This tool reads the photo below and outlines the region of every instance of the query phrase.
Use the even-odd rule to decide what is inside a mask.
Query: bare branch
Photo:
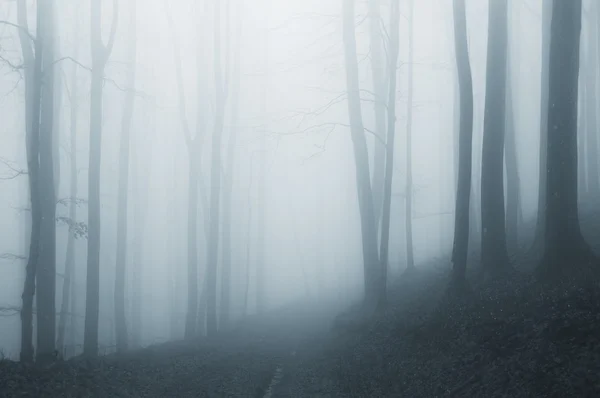
[[[35,41],[36,39],[29,31],[27,27],[4,20],[0,20],[0,24],[11,26],[16,28],[27,35],[31,41]]]

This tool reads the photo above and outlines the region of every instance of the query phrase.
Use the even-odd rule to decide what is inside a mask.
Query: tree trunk
[[[533,249],[543,251],[545,228],[546,187],[547,169],[546,171],[547,157],[548,111],[549,69],[550,29],[552,14],[552,1],[544,1],[542,4],[542,29],[541,34],[542,38],[541,59],[541,83],[540,106],[540,139],[539,162],[539,181],[538,194],[537,217],[536,229]]]
[[[53,137],[54,99],[54,68],[52,63],[54,58],[54,20],[53,3],[47,0],[39,2],[37,18],[43,18],[42,27],[38,34],[44,35],[44,42],[42,67],[43,73],[47,78],[42,78],[42,90],[40,120],[39,151],[39,186],[41,216],[40,227],[40,238],[39,259],[36,280],[37,290],[36,294],[37,344],[36,361],[41,362],[51,361],[54,357],[56,337],[56,200],[54,177],[54,163],[53,159],[54,149]]]
[[[135,98],[133,88],[135,84],[136,54],[137,49],[136,14],[136,0],[130,0],[129,43],[128,53],[129,61],[126,78],[129,89],[126,93],[121,125],[121,137],[119,157],[119,177],[118,198],[116,263],[114,297],[115,323],[116,349],[118,353],[123,353],[127,350],[128,342],[126,316],[125,292],[128,233],[127,233],[129,176],[130,134],[134,103]]]
[[[197,333],[196,329],[198,306],[198,260],[197,237],[198,190],[197,182],[199,177],[198,172],[197,160],[194,153],[190,149],[189,154],[189,172],[188,205],[187,213],[188,221],[188,239],[187,243],[188,253],[188,293],[187,312],[184,335],[186,339],[192,339],[196,337]]]
[[[370,46],[371,70],[374,93],[375,132],[379,139],[374,138],[373,165],[372,179],[374,212],[376,223],[376,227],[378,230],[382,212],[382,204],[383,198],[386,148],[382,143],[386,130],[386,119],[385,96],[386,82],[384,77],[386,76],[385,64],[385,60],[383,52],[383,44],[381,10],[381,5],[380,0],[369,0]],[[395,71],[389,70],[389,78]]]
[[[235,24],[236,28],[233,67],[233,81],[231,97],[231,102],[230,133],[227,150],[227,158],[226,173],[224,178],[223,199],[223,224],[222,267],[222,277],[220,313],[220,328],[225,330],[229,328],[231,307],[231,222],[233,183],[234,162],[236,153],[239,111],[239,96],[241,72],[240,73],[241,53],[242,26],[243,20],[242,15],[243,9],[237,10]]]
[[[91,0],[91,49],[92,63],[90,105],[90,133],[88,179],[88,241],[86,287],[86,301],[84,343],[84,355],[88,357],[96,357],[98,353],[98,329],[99,325],[100,271],[100,232],[101,228],[100,189],[102,126],[102,105],[104,70],[114,43],[118,18],[118,0],[113,0],[113,11],[114,15],[108,43],[105,47],[102,41],[101,32],[101,13],[102,7],[101,3],[95,0]]]
[[[481,251],[483,268],[489,273],[497,273],[507,269],[510,265],[506,246],[503,171],[504,137],[505,133],[506,77],[507,41],[507,4],[505,0],[491,0],[489,7],[488,47],[486,73],[486,87],[481,177],[481,201],[482,235]]]
[[[387,133],[385,163],[385,172],[383,202],[382,226],[380,246],[380,260],[382,264],[383,278],[386,282],[389,269],[389,236],[391,217],[391,201],[395,140],[396,109],[397,64],[399,49],[399,24],[400,12],[399,0],[393,0],[391,5],[390,20],[389,67],[389,80],[387,110]],[[383,300],[387,300],[384,293]]]
[[[21,344],[20,361],[25,362],[33,362],[34,357],[33,336],[33,303],[35,292],[35,285],[39,256],[41,212],[40,206],[39,167],[40,123],[41,96],[42,90],[42,70],[43,34],[32,44],[30,37],[20,28],[19,35],[25,66],[30,66],[25,68],[26,100],[26,144],[31,210],[31,230],[28,255],[22,299],[21,322]],[[18,21],[20,26],[27,28],[27,9],[25,0],[19,0],[17,4]],[[43,18],[38,18],[36,31],[40,32]],[[35,53],[39,56],[34,56],[32,45],[35,45]]]
[[[544,255],[538,270],[542,275],[553,277],[562,277],[572,275],[573,265],[579,265],[593,258],[589,247],[583,238],[580,228],[577,204],[577,132],[578,82],[582,4],[581,0],[562,1],[556,0],[553,3],[550,39],[549,78],[549,103],[554,111],[548,113],[546,216]]]
[[[355,27],[355,0],[342,0],[343,10],[343,35],[346,81],[348,96],[348,109],[355,164],[357,190],[361,223],[361,228],[363,255],[365,303],[371,305],[376,305],[384,298],[385,284],[378,256],[377,237],[369,169],[368,152],[362,117],[359,81],[359,74],[356,48]]]
[[[414,0],[409,0],[408,4],[409,8],[408,26],[408,70],[407,109],[406,168],[406,201],[405,214],[406,220],[405,224],[406,230],[406,259],[407,269],[414,269],[413,239],[412,226],[412,197],[413,193],[412,170],[412,117],[413,95],[413,53],[414,7]]]
[[[454,36],[456,56],[456,67],[458,72],[459,106],[459,133],[458,156],[458,176],[455,209],[455,221],[452,260],[453,265],[452,274],[453,282],[458,286],[463,286],[465,282],[469,237],[469,216],[471,188],[472,166],[473,105],[473,90],[471,70],[468,49],[465,4],[465,0],[454,0],[453,6],[454,24]]]
[[[595,203],[600,197],[600,166],[598,155],[597,103],[596,98],[597,92],[596,87],[598,68],[598,28],[597,13],[595,8],[599,8],[596,1],[590,1],[590,15],[588,19],[588,39],[586,45],[587,49],[586,53],[585,78],[585,84],[586,88],[585,92],[586,122],[586,149],[587,155],[586,160],[588,173],[587,176],[588,195],[590,200]]]
[[[518,170],[518,165],[515,116],[513,106],[513,74],[510,53],[507,62],[506,113],[506,121],[505,132],[506,146],[504,152],[504,160],[506,171],[506,226],[507,250],[512,253],[516,253],[518,246],[519,203],[520,197],[520,180]]]
[[[71,86],[70,93],[71,97],[70,104],[71,108],[70,117],[70,183],[69,219],[74,223],[77,222],[77,198],[78,184],[77,161],[77,138],[78,102],[78,90],[77,73],[78,65],[73,65],[71,77]],[[59,320],[57,344],[57,350],[64,355],[65,332],[71,297],[75,295],[75,281],[74,277],[75,259],[75,229],[70,226],[69,231],[66,250],[65,275],[62,290],[61,310]],[[79,47],[78,39],[74,41],[73,58],[78,59]],[[71,314],[71,324],[75,323],[74,313],[76,312],[72,301],[70,310]],[[79,32],[79,20],[77,16],[74,19],[74,33]]]

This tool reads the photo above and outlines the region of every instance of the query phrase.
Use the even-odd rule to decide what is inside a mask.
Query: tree
[[[506,226],[507,248],[514,252],[518,249],[518,232],[520,201],[520,182],[518,166],[517,145],[516,138],[517,134],[516,129],[516,119],[515,110],[513,106],[513,87],[515,71],[512,62],[512,53],[509,39],[507,50],[506,107],[506,114],[505,137],[506,143],[504,153],[504,163],[506,170]]]
[[[64,349],[66,322],[69,309],[69,303],[71,303],[71,325],[75,325],[75,319],[73,315],[75,312],[74,300],[75,292],[75,251],[76,229],[69,225],[69,232],[67,240],[65,268],[62,292],[61,307],[58,327],[57,350],[62,353]],[[70,184],[69,219],[73,221],[77,220],[77,205],[78,184],[77,161],[77,126],[79,106],[77,74],[78,65],[73,64],[71,77],[70,100]],[[73,46],[73,57],[77,60],[79,49],[79,41],[74,39]],[[79,31],[79,14],[77,11],[74,21],[74,37]]]
[[[396,98],[397,64],[399,49],[399,19],[400,15],[399,8],[399,0],[392,0],[390,16],[389,66],[389,79],[387,109],[387,133],[385,163],[385,170],[383,202],[382,228],[380,246],[380,260],[382,264],[382,270],[385,274],[384,279],[387,279],[387,275],[389,266],[389,236],[391,217],[391,204],[395,137],[396,113]]]
[[[90,132],[88,178],[88,241],[86,287],[86,299],[84,337],[84,356],[95,357],[98,353],[98,338],[100,283],[99,278],[100,268],[100,232],[101,228],[100,205],[100,181],[101,165],[103,80],[106,65],[112,51],[115,39],[119,13],[118,0],[113,0],[113,19],[106,47],[103,43],[101,30],[102,20],[102,3],[97,0],[90,0],[90,24],[91,34],[90,39],[92,64],[90,102]]]
[[[21,322],[21,347],[20,358],[22,362],[32,362],[34,357],[33,339],[33,303],[35,292],[35,285],[39,256],[41,213],[40,205],[39,168],[40,124],[41,95],[42,91],[42,58],[44,42],[44,37],[43,33],[34,40],[28,30],[28,22],[26,0],[18,0],[17,5],[17,15],[19,26],[19,36],[25,68],[25,90],[26,101],[25,105],[26,125],[26,147],[31,210],[31,232],[28,257],[22,299]],[[44,18],[40,17],[41,12],[38,8],[37,26],[36,31],[41,33]]]
[[[126,352],[128,343],[125,309],[125,294],[127,239],[128,206],[130,137],[131,123],[135,96],[133,88],[135,84],[136,54],[137,49],[136,26],[137,13],[136,6],[136,0],[130,0],[129,43],[128,53],[129,63],[127,70],[127,80],[129,88],[126,93],[121,125],[121,137],[119,157],[119,176],[118,199],[116,265],[114,298],[116,349],[118,353]]]
[[[503,179],[503,164],[505,124],[507,37],[507,2],[503,0],[490,0],[488,19],[488,41],[486,75],[486,86],[481,174],[481,216],[482,226],[481,259],[484,269],[488,274],[501,272],[509,267],[508,255],[506,245],[504,196]]]
[[[378,305],[385,297],[385,285],[377,248],[377,235],[370,178],[367,146],[362,117],[356,44],[354,15],[355,7],[355,0],[342,0],[344,57],[345,61],[346,85],[348,96],[348,110],[355,163],[356,179],[360,218],[363,255],[365,304]]]
[[[235,45],[233,53],[234,57],[233,61],[231,103],[230,129],[229,138],[227,146],[227,153],[226,168],[224,177],[223,196],[222,267],[221,304],[220,302],[220,329],[226,329],[229,327],[230,318],[231,280],[231,228],[232,224],[231,220],[233,184],[233,176],[235,160],[238,129],[239,109],[239,104],[241,51],[242,28],[243,20],[242,15],[244,2],[240,1],[235,21]]]
[[[412,117],[413,95],[413,46],[414,12],[414,0],[409,0],[408,4],[409,10],[408,25],[408,73],[407,104],[406,159],[406,182],[405,215],[406,255],[407,269],[411,270],[415,268],[414,263],[412,225],[412,197],[413,193],[412,186]]]
[[[539,275],[546,277],[565,277],[573,274],[573,266],[581,267],[587,264],[596,263],[596,259],[581,233],[579,221],[577,199],[577,134],[578,86],[582,0],[563,1],[553,0],[550,36],[548,104],[554,111],[548,112],[546,194],[545,225],[545,237],[543,257],[538,269]]]
[[[546,171],[547,157],[548,111],[549,71],[550,30],[553,6],[551,1],[544,1],[542,4],[542,24],[541,35],[542,39],[541,54],[541,72],[540,115],[540,135],[539,166],[539,181],[536,230],[533,249],[543,251],[543,247],[545,232],[546,185],[547,169]]]
[[[207,253],[207,335],[214,335],[217,331],[217,280],[219,237],[220,207],[221,179],[221,144],[224,121],[227,89],[221,61],[221,2],[216,2],[214,9],[214,48],[213,61],[216,97],[216,112],[212,140],[211,184],[210,209],[209,241]],[[230,3],[227,2],[227,10]]]
[[[596,97],[597,93],[596,87],[598,68],[598,40],[598,16],[599,12],[595,10],[599,7],[596,1],[590,1],[590,14],[588,18],[588,36],[586,53],[585,78],[585,107],[586,127],[585,131],[586,139],[585,151],[586,149],[587,187],[587,194],[591,200],[596,201],[600,198],[600,163],[598,157],[598,131],[597,114],[598,110]]]
[[[56,337],[56,311],[55,307],[56,289],[56,197],[54,177],[54,153],[53,120],[55,111],[54,106],[54,49],[55,45],[54,28],[54,2],[47,0],[38,2],[38,17],[43,19],[41,30],[37,33],[44,36],[44,46],[42,50],[42,93],[40,115],[39,148],[39,201],[41,214],[40,227],[40,240],[39,257],[36,277],[37,341],[36,361],[49,361],[54,356]]]
[[[473,106],[473,94],[472,79],[468,48],[466,19],[465,0],[454,0],[453,4],[454,26],[455,55],[458,75],[459,101],[459,111],[458,178],[456,192],[454,239],[452,258],[453,267],[452,274],[452,279],[456,286],[460,287],[464,284],[465,280],[469,238],[469,225],[472,165]]]
[[[200,157],[202,152],[204,121],[201,117],[205,112],[201,98],[204,90],[199,76],[197,80],[198,107],[196,129],[196,134],[192,137],[186,113],[186,105],[183,81],[181,60],[179,44],[175,34],[174,23],[168,7],[165,2],[166,15],[171,33],[176,74],[178,97],[178,107],[180,119],[188,153],[188,172],[189,178],[187,215],[188,219],[187,227],[188,281],[188,290],[187,311],[184,334],[186,339],[191,339],[197,336],[198,313],[199,309],[198,300],[198,252],[197,241],[198,199],[199,183],[201,183]],[[201,50],[200,39],[196,58],[200,60],[202,55]],[[204,208],[208,209],[207,200],[203,196]],[[201,192],[205,191],[200,187]]]
[[[384,137],[386,128],[386,115],[385,100],[386,76],[383,41],[381,11],[381,5],[380,0],[369,0],[369,14],[371,73],[374,97],[375,127],[375,132],[378,137]],[[384,186],[385,161],[386,157],[386,149],[379,139],[374,138],[373,157],[373,168],[372,177],[374,212],[376,220],[377,229],[382,215],[382,206]],[[393,71],[389,70],[390,78]]]

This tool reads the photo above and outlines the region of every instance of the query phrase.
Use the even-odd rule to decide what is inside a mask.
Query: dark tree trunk
[[[375,221],[369,169],[368,152],[362,117],[359,81],[358,62],[356,49],[355,26],[355,0],[342,0],[343,10],[343,34],[346,80],[346,84],[348,95],[348,109],[356,172],[356,179],[360,218],[363,254],[365,303],[369,305],[376,305],[385,299],[385,283],[379,260],[377,244],[377,233]]]
[[[488,19],[489,23],[488,32],[488,42],[486,74],[486,88],[481,173],[481,201],[482,241],[481,246],[482,264],[486,272],[496,274],[505,270],[510,266],[506,246],[503,171],[504,138],[505,132],[506,72],[507,48],[507,4],[505,0],[490,0]]]
[[[561,277],[571,275],[573,271],[573,265],[580,265],[593,259],[591,251],[581,233],[579,221],[577,199],[577,131],[578,85],[581,23],[582,15],[582,0],[565,1],[555,0],[553,4],[550,41],[549,90],[549,106],[554,110],[548,113],[546,215],[544,255],[538,270],[541,275],[549,277]]]
[[[506,141],[506,145],[504,153],[504,162],[506,170],[506,226],[507,248],[510,253],[515,253],[518,247],[519,208],[520,194],[520,180],[518,170],[518,164],[515,115],[513,107],[513,73],[509,54],[507,64],[506,112],[506,124],[505,129]]]
[[[33,333],[33,304],[35,293],[35,282],[39,258],[41,211],[39,179],[40,117],[42,86],[42,69],[43,35],[40,35],[34,43],[23,29],[19,29],[19,36],[24,60],[25,70],[26,100],[26,147],[31,207],[31,231],[22,300],[21,321],[21,344],[20,361],[25,362],[33,362],[34,358]],[[17,16],[20,27],[28,27],[27,8],[25,0],[19,0],[17,4]],[[41,31],[42,18],[37,18],[37,32]]]
[[[542,30],[541,34],[542,38],[541,59],[541,84],[540,107],[540,139],[539,162],[539,184],[538,193],[537,222],[533,250],[543,251],[545,228],[546,187],[547,169],[546,171],[547,157],[548,111],[549,70],[550,31],[550,27],[552,15],[552,1],[544,1],[542,4]]]
[[[44,36],[43,58],[42,65],[43,75],[48,78],[42,78],[39,142],[39,201],[41,214],[40,227],[40,238],[39,257],[36,277],[37,343],[36,360],[40,362],[50,361],[54,356],[56,337],[56,198],[54,178],[54,163],[53,159],[54,151],[53,135],[54,101],[54,69],[52,64],[54,57],[54,20],[53,3],[47,0],[38,2],[38,13],[37,17],[43,20],[40,34]]]
[[[382,205],[384,185],[384,181],[386,150],[385,146],[382,144],[386,129],[386,109],[385,104],[386,74],[385,61],[383,50],[383,38],[381,25],[382,25],[380,0],[369,0],[369,9],[371,70],[374,93],[375,132],[380,139],[374,138],[372,183],[373,189],[373,195],[374,211],[376,222],[376,228],[378,228],[382,215]],[[389,74],[390,79],[394,71],[390,70]]]
[[[465,4],[465,0],[454,0],[453,14],[454,18],[454,35],[456,54],[456,65],[458,73],[459,102],[459,135],[458,158],[458,178],[456,194],[454,240],[452,257],[453,267],[452,275],[453,281],[457,286],[462,286],[465,282],[469,237],[469,215],[471,188],[472,167],[473,103],[473,94],[471,70],[468,49]]]

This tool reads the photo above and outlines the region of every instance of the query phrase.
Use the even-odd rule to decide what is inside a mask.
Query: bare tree
[[[387,132],[385,164],[385,173],[383,199],[383,206],[382,225],[380,247],[380,260],[382,264],[382,271],[386,281],[389,265],[389,236],[391,217],[391,204],[393,173],[396,120],[396,107],[397,65],[399,49],[399,24],[400,12],[399,0],[392,0],[390,16],[390,30],[389,53],[388,57],[389,61],[389,79],[387,109]]]
[[[459,94],[459,131],[458,162],[458,177],[456,194],[454,238],[452,257],[453,268],[452,273],[452,281],[456,287],[462,287],[465,282],[469,237],[469,225],[472,166],[473,105],[473,87],[468,48],[465,4],[465,0],[453,0],[454,35]]]
[[[541,54],[541,71],[540,75],[541,81],[540,106],[540,139],[539,162],[539,182],[538,195],[537,218],[535,237],[533,248],[535,250],[543,250],[545,227],[546,187],[547,142],[548,126],[548,110],[549,60],[550,38],[550,29],[552,14],[552,1],[544,1],[542,4],[542,24],[541,35],[542,39]]]
[[[106,65],[112,51],[115,39],[119,13],[118,0],[113,0],[113,19],[107,44],[103,44],[101,28],[102,24],[102,2],[95,0],[90,0],[91,55],[92,61],[90,104],[90,133],[88,179],[88,241],[86,287],[86,301],[84,339],[84,356],[95,357],[98,353],[99,300],[100,294],[100,232],[101,228],[100,205],[101,142],[102,144],[103,84]]]
[[[374,95],[375,131],[378,137],[384,137],[386,128],[386,113],[385,102],[386,76],[382,29],[381,6],[380,0],[369,0],[369,14],[371,73]],[[377,138],[374,138],[373,165],[372,180],[374,209],[376,221],[376,227],[378,228],[381,217],[384,186],[385,161],[386,157],[386,149]],[[392,71],[389,71],[391,77]]]
[[[125,292],[127,240],[128,201],[130,153],[130,134],[135,95],[133,88],[135,84],[135,78],[137,43],[137,20],[136,0],[130,0],[129,21],[129,46],[128,50],[129,62],[127,69],[127,84],[129,88],[125,95],[125,100],[121,124],[121,137],[119,157],[119,178],[117,220],[117,241],[114,301],[116,346],[117,352],[122,353],[126,351],[128,342],[125,309]]]
[[[484,269],[489,273],[498,273],[510,267],[506,245],[504,196],[503,179],[503,164],[505,124],[507,37],[507,4],[505,0],[490,0],[488,22],[488,41],[486,75],[486,88],[481,173],[481,206],[482,228],[481,258]]]
[[[217,333],[217,280],[219,237],[220,207],[221,179],[221,144],[227,94],[227,89],[221,59],[222,55],[221,40],[221,2],[216,2],[214,6],[214,48],[213,61],[216,98],[216,111],[212,142],[211,182],[210,211],[209,241],[207,253],[207,332],[209,336]],[[230,2],[226,1],[227,10]]]
[[[22,297],[21,324],[21,348],[20,359],[24,362],[32,362],[34,357],[33,338],[33,303],[35,292],[35,282],[39,257],[41,213],[40,205],[39,168],[40,124],[41,95],[42,91],[42,58],[44,42],[42,33],[34,41],[28,31],[27,5],[25,0],[18,0],[17,5],[17,16],[20,29],[18,29],[21,47],[25,66],[27,66],[25,73],[26,109],[26,142],[31,210],[31,231],[28,260]],[[36,32],[42,32],[43,18],[37,17]]]
[[[409,13],[408,20],[408,68],[407,109],[406,142],[406,178],[405,211],[405,217],[406,257],[406,261],[407,269],[414,269],[413,237],[412,226],[412,204],[413,196],[412,167],[412,133],[413,101],[413,62],[414,64],[413,45],[414,15],[414,0],[408,0]]]
[[[345,61],[346,83],[348,95],[348,109],[356,172],[356,177],[362,240],[365,295],[365,304],[378,305],[384,300],[385,285],[377,248],[377,235],[370,178],[367,146],[362,116],[355,31],[355,0],[342,0],[344,57]]]
[[[244,3],[241,0],[238,4],[238,9],[235,20],[235,45],[233,53],[232,89],[231,96],[231,110],[229,134],[229,138],[227,146],[227,151],[226,168],[224,177],[223,196],[222,267],[222,276],[220,312],[220,329],[228,329],[230,320],[231,280],[231,222],[233,183],[233,176],[235,160],[239,117],[239,102],[240,80],[241,75],[240,66],[242,30],[243,20],[242,16]]]

